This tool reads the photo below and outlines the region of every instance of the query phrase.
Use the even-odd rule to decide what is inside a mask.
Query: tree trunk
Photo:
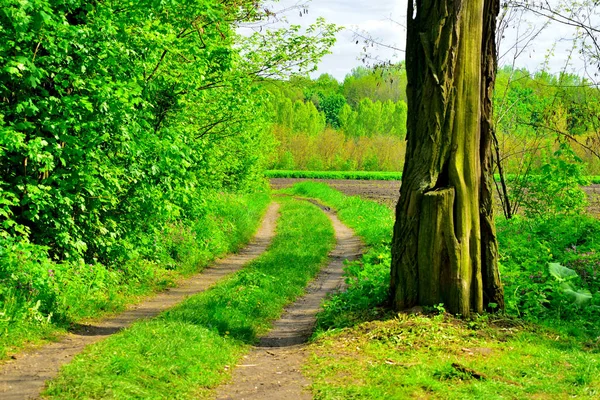
[[[392,249],[391,292],[393,306],[399,310],[418,305],[432,305],[443,303],[450,312],[466,316],[473,312],[481,312],[493,302],[503,308],[503,294],[497,267],[497,244],[493,219],[492,200],[493,186],[491,145],[492,141],[491,102],[496,67],[495,26],[499,5],[498,0],[410,0],[408,6],[407,60],[408,96],[407,150],[400,199],[397,206]]]

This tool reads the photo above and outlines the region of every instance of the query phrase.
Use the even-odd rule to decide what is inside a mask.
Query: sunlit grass
[[[582,342],[548,329],[508,319],[484,317],[474,321],[458,320],[448,316],[410,316],[401,314],[384,321],[366,322],[332,335],[323,335],[311,348],[314,355],[305,371],[314,381],[313,389],[317,399],[345,399],[349,398],[382,399],[428,398],[437,399],[513,399],[536,398],[540,399],[593,398],[600,396],[600,358],[598,344]]]

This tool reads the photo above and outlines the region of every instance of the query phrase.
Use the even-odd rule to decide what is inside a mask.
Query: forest
[[[600,395],[600,147],[600,90],[590,76],[505,65],[496,68],[496,53],[487,40],[495,34],[495,18],[509,7],[531,7],[518,2],[474,1],[461,12],[448,7],[448,26],[425,31],[432,38],[409,39],[437,21],[435,13],[409,17],[407,61],[356,66],[342,80],[318,71],[319,61],[331,51],[342,28],[319,17],[311,26],[270,24],[279,17],[272,5],[253,0],[141,0],[136,2],[63,0],[0,0],[0,398],[96,399],[197,398],[279,398],[283,390],[301,398],[335,399],[474,398],[595,398]],[[472,38],[460,39],[472,11],[484,16]],[[466,45],[478,50],[482,66],[463,65]],[[448,28],[465,44],[456,48],[447,38]],[[451,60],[430,57],[429,52],[458,55]],[[559,18],[559,12],[542,6],[537,12]],[[309,9],[298,5],[290,10],[305,15]],[[435,0],[407,5],[421,8]]]

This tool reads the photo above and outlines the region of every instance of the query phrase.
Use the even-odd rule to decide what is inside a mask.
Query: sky
[[[338,34],[337,42],[331,50],[332,54],[325,56],[322,60],[313,76],[328,73],[341,80],[355,67],[362,65],[363,42],[356,44],[357,38],[353,32],[368,32],[371,37],[397,48],[404,49],[406,36],[403,26],[406,16],[407,0],[316,0],[309,2],[302,0],[282,0],[270,6],[273,11],[281,10],[297,5],[307,4],[308,13],[301,13],[297,10],[291,10],[278,16],[285,15],[286,23],[307,26],[321,16],[328,21],[347,28]],[[563,39],[574,36],[573,28],[553,22],[531,41],[530,46],[524,50],[518,45],[519,56],[514,60],[516,67],[525,67],[531,71],[539,71],[545,66],[555,73],[563,69],[573,42]],[[517,19],[506,29],[500,50],[500,65],[512,64],[515,45],[519,38],[524,38],[528,32],[538,32],[547,20],[529,14],[523,16],[522,20]],[[404,59],[404,53],[377,46],[369,49],[371,56],[380,60],[400,61]],[[581,61],[575,57],[566,71],[584,75],[584,67]],[[281,22],[272,26],[279,26],[285,23]]]

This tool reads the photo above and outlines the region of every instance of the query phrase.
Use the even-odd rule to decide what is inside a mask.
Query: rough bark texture
[[[397,309],[409,308],[415,305],[431,305],[443,303],[450,312],[465,315],[481,311],[491,303],[503,306],[503,294],[497,267],[497,245],[493,220],[491,160],[491,98],[495,75],[495,25],[499,4],[497,0],[409,0],[407,34],[408,115],[407,154],[404,168],[400,199],[397,206],[392,253],[391,292],[393,305]]]

